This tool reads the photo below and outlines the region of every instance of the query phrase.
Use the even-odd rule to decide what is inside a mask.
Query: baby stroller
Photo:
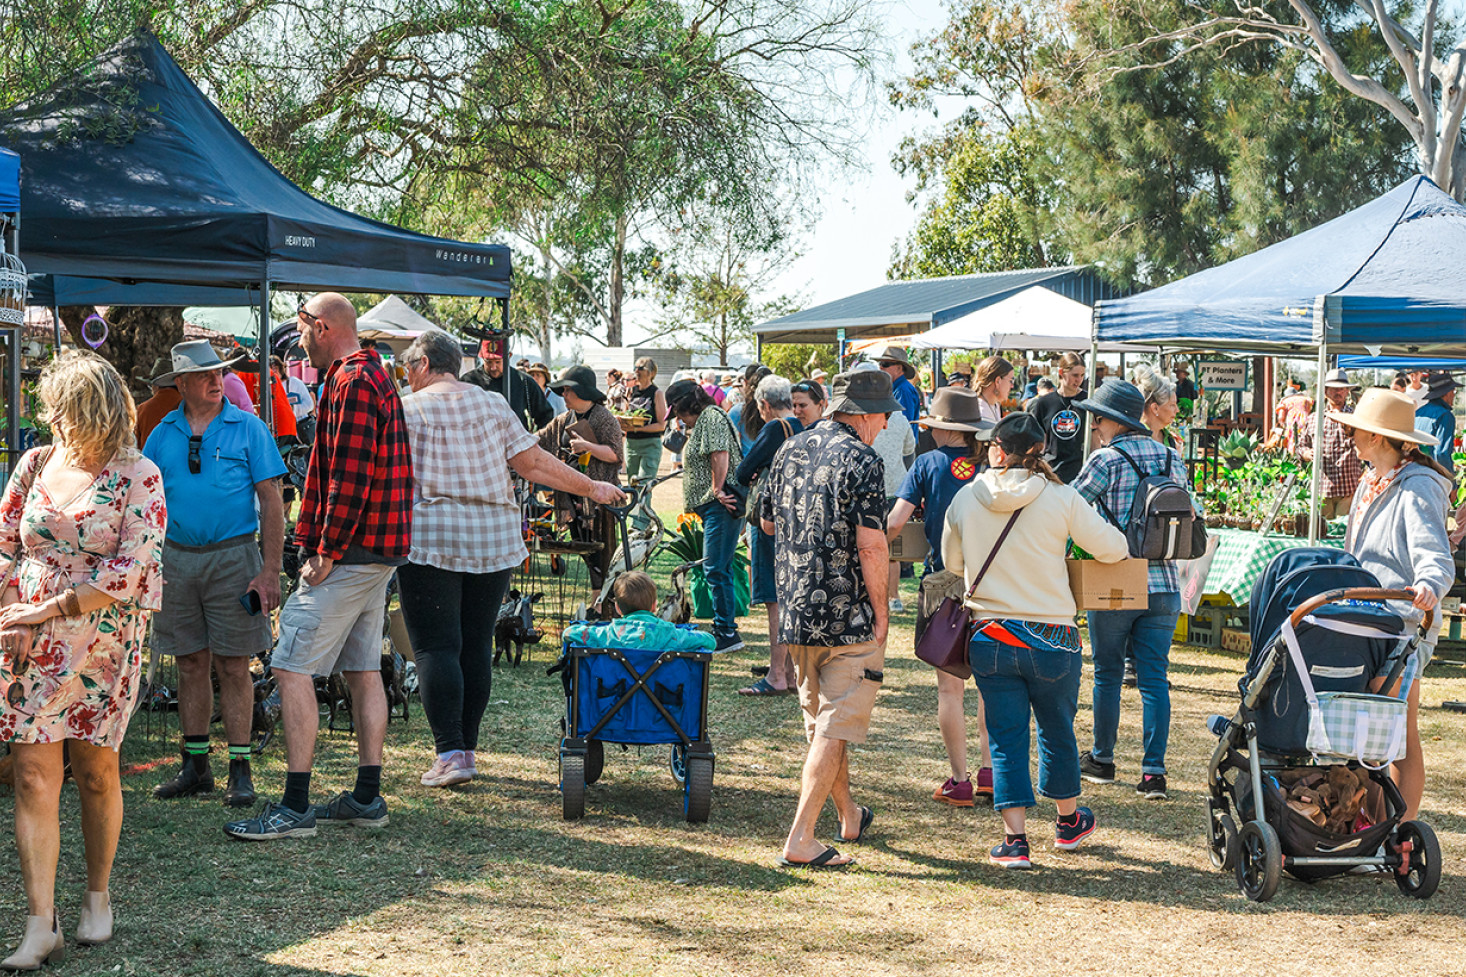
[[[1430,613],[1413,633],[1384,600],[1411,600],[1409,592],[1382,590],[1376,577],[1344,551],[1319,547],[1288,550],[1269,561],[1250,599],[1252,653],[1239,687],[1242,702],[1234,719],[1212,716],[1210,726],[1220,739],[1209,765],[1207,809],[1210,855],[1215,867],[1234,871],[1240,889],[1251,901],[1267,901],[1275,894],[1284,871],[1303,881],[1315,881],[1367,866],[1391,873],[1403,894],[1420,899],[1431,898],[1440,883],[1441,855],[1435,832],[1421,821],[1401,821],[1405,804],[1388,766],[1405,755],[1406,699],[1382,694],[1399,680],[1434,620]],[[1360,806],[1373,795],[1381,796],[1383,815],[1374,824]]]

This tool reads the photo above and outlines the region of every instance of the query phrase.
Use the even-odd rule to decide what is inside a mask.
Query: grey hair
[[[774,374],[765,377],[758,383],[755,393],[756,401],[767,404],[771,409],[780,409],[792,407],[792,401],[791,382],[787,378]]]
[[[1132,372],[1131,381],[1144,396],[1146,405],[1161,405],[1168,404],[1176,398],[1176,385],[1149,363],[1139,363]]]
[[[405,350],[400,359],[404,366],[420,361],[426,361],[429,371],[436,374],[446,374],[457,377],[462,364],[463,352],[459,342],[448,333],[440,329],[432,329],[423,333]]]

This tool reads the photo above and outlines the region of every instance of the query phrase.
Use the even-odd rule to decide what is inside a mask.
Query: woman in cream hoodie
[[[1033,415],[1017,413],[1004,418],[995,429],[989,449],[990,468],[957,494],[947,512],[942,551],[946,568],[963,576],[969,588],[986,563],[988,568],[966,602],[977,628],[968,655],[985,704],[994,775],[994,805],[1004,819],[1005,839],[990,852],[993,862],[1011,868],[1030,868],[1029,847],[1025,831],[1026,809],[1036,803],[1029,773],[1030,717],[1037,721],[1040,752],[1038,792],[1057,802],[1056,848],[1073,849],[1095,829],[1094,813],[1077,805],[1080,781],[1074,724],[1082,666],[1074,603],[1064,564],[1069,539],[1104,564],[1127,558],[1127,540],[1068,486],[1061,483],[1042,458],[1046,433]],[[1011,521],[1011,528],[996,554],[993,547]]]

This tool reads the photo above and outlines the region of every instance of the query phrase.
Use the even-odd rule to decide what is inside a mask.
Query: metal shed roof
[[[834,342],[837,329],[845,329],[845,339],[924,331],[981,308],[1031,286],[1041,285],[1062,295],[1089,304],[1122,294],[1096,277],[1087,266],[1070,266],[891,282],[866,291],[759,324],[754,329],[764,342]]]

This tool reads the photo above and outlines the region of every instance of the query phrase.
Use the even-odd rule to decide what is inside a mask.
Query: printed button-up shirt
[[[378,354],[373,350],[358,350],[331,365],[318,404],[318,424],[297,526],[296,542],[308,552],[339,561],[353,545],[390,562],[403,562],[409,554],[413,484],[408,435],[399,396]]]
[[[1351,431],[1336,421],[1325,417],[1322,449],[1314,453],[1314,462],[1320,465],[1321,489],[1323,498],[1348,498],[1353,496],[1360,482],[1362,468],[1354,446]],[[1311,418],[1301,433],[1299,443],[1300,450],[1312,449],[1316,422]],[[1337,409],[1342,413],[1352,413],[1352,407]]]
[[[1187,469],[1179,453],[1147,435],[1128,433],[1115,438],[1107,447],[1099,449],[1092,454],[1072,486],[1086,500],[1123,531],[1130,514],[1134,498],[1140,486],[1141,477],[1116,449],[1122,449],[1147,475],[1164,474],[1168,457],[1171,464],[1171,477],[1189,490]],[[1148,588],[1150,593],[1179,592],[1179,575],[1174,561],[1149,561]]]
[[[760,501],[761,517],[774,523],[776,552],[775,583],[780,605],[780,642],[802,645],[840,646],[874,641],[874,614],[860,564],[856,531],[862,527],[884,533],[886,504],[882,459],[847,425],[828,419],[786,440],[770,464]]]

